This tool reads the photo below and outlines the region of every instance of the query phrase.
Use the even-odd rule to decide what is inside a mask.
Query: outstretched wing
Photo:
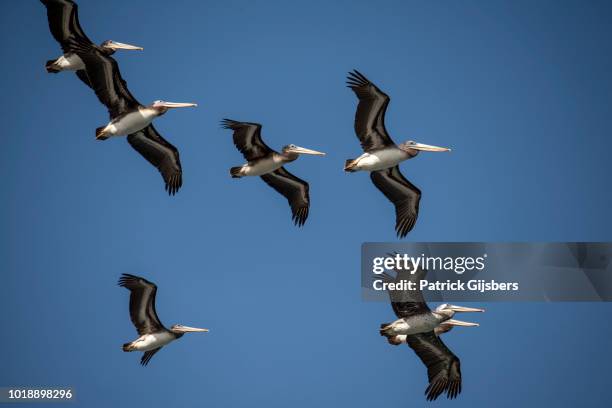
[[[164,328],[157,315],[155,307],[155,300],[157,288],[156,285],[141,277],[129,274],[122,274],[118,282],[119,286],[124,287],[131,291],[129,305],[131,321],[136,328],[139,335],[157,332],[164,329]]]
[[[446,392],[447,398],[452,399],[456,397],[461,391],[461,379],[460,362],[459,358],[454,355],[442,341],[432,330],[430,332],[411,335],[407,337],[407,343],[415,352],[426,366],[428,373],[429,384],[425,392],[427,396],[427,400],[436,400],[442,393]]]
[[[261,176],[264,181],[278,192],[287,198],[292,211],[292,218],[296,226],[302,226],[305,222],[309,213],[309,187],[308,183],[290,173],[283,167]]]
[[[143,366],[147,366],[152,357],[163,347],[159,347],[145,352],[141,358],[140,364]]]
[[[395,166],[390,168],[371,172],[370,176],[375,186],[394,204],[396,211],[396,224],[395,228],[399,238],[403,238],[411,231],[415,224],[418,216],[421,191],[404,177],[401,173],[398,166]]]
[[[384,124],[386,110],[390,100],[389,96],[384,93],[359,72],[355,70],[348,74],[347,81],[348,87],[354,91],[359,100],[355,117],[355,132],[360,141],[364,151],[368,151],[383,148],[394,144],[387,132]]]
[[[46,6],[49,27],[52,34],[55,39],[60,45],[64,52],[69,52],[71,40],[75,40],[79,42],[93,45],[90,39],[86,36],[79,23],[78,10],[78,6],[73,1],[67,0],[40,0]]]
[[[89,83],[101,103],[106,106],[112,119],[124,113],[138,108],[140,104],[128,89],[126,81],[122,78],[117,61],[113,58],[104,54],[94,47],[80,43],[73,46],[74,50],[84,63]]]
[[[152,124],[135,133],[129,135],[127,139],[131,146],[139,153],[160,172],[165,182],[165,189],[171,195],[176,194],[182,185],[182,169],[177,148],[163,138],[156,130]]]
[[[261,136],[261,125],[256,123],[240,122],[229,119],[223,119],[221,123],[222,127],[233,130],[233,140],[235,145],[244,156],[247,161],[252,161],[270,154],[273,150],[262,141]]]

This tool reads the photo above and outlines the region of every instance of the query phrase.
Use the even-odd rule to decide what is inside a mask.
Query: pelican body
[[[324,155],[324,153],[319,152],[309,149],[303,148],[292,144],[283,147],[281,153],[274,151],[265,156],[255,160],[248,162],[241,166],[232,168],[230,173],[233,178],[238,178],[246,176],[261,176],[275,171],[286,164],[297,160],[300,154]]]
[[[256,123],[240,122],[225,118],[221,123],[224,128],[233,130],[233,140],[235,145],[245,158],[248,163],[230,169],[231,178],[238,178],[250,176],[260,176],[264,181],[287,199],[292,211],[292,218],[296,226],[302,226],[308,217],[310,200],[308,183],[290,173],[284,168],[285,164],[295,161],[300,154],[317,155],[326,155],[324,153],[291,144],[284,146],[281,152],[276,152],[264,143],[261,137],[261,125]]]
[[[389,337],[396,335],[408,335],[432,331],[438,329],[444,322],[445,329],[449,326],[479,326],[474,323],[464,322],[451,319],[456,312],[483,312],[483,309],[472,308],[446,304],[438,306],[434,311],[423,310],[423,313],[412,314],[406,317],[403,317],[391,323],[386,323],[381,328],[381,335]],[[440,334],[449,330],[439,330]]]
[[[398,145],[393,142],[385,127],[385,116],[390,98],[363,75],[356,70],[348,75],[347,81],[348,87],[352,89],[359,100],[355,116],[355,132],[360,141],[364,154],[354,159],[346,160],[344,168],[346,172],[368,171],[373,183],[395,207],[396,213],[396,232],[399,238],[405,237],[413,228],[416,222],[419,210],[421,191],[402,175],[398,165],[402,162],[417,156],[420,151],[441,152],[451,150],[447,148],[423,144],[413,141],[408,141]]]
[[[123,274],[119,280],[119,286],[125,287],[131,292],[129,305],[131,321],[136,328],[139,335],[137,339],[122,346],[123,351],[127,352],[138,351],[145,352],[141,359],[141,365],[146,366],[155,353],[156,353],[164,346],[182,337],[185,333],[194,332],[208,332],[208,329],[192,327],[181,325],[174,325],[169,329],[165,328],[159,319],[156,312],[155,305],[155,301],[157,286],[144,278],[128,274]]]
[[[103,140],[113,136],[126,136],[139,131],[150,125],[155,118],[164,115],[170,108],[190,107],[194,107],[198,104],[190,103],[183,103],[167,102],[159,100],[148,106],[139,105],[132,109],[120,114],[112,119],[106,126],[99,127],[96,131],[96,139]]]
[[[471,308],[446,304],[442,304],[432,311],[428,306],[417,283],[425,277],[426,272],[419,268],[412,272],[404,269],[395,271],[397,276],[393,277],[385,272],[382,276],[383,281],[389,283],[414,282],[415,290],[392,290],[388,291],[392,307],[398,319],[391,323],[383,323],[380,327],[380,334],[386,338],[389,344],[396,345],[407,344],[417,355],[427,368],[429,384],[425,391],[427,400],[435,400],[444,392],[449,399],[456,398],[461,391],[462,381],[459,358],[443,343],[440,335],[449,331],[455,326],[474,327],[479,324],[452,319],[456,312],[484,312],[483,309]]]
[[[364,171],[375,171],[384,170],[393,167],[406,160],[416,157],[420,151],[448,151],[451,149],[428,145],[412,141],[408,141],[399,145],[393,145],[378,149],[374,149],[361,155],[357,158],[347,160],[345,164],[345,171],[349,172]]]
[[[68,52],[55,59],[47,61],[45,67],[48,73],[57,73],[63,71],[81,71],[85,70],[85,65],[78,55],[72,52]],[[131,50],[142,50],[144,48],[117,42],[111,40],[107,40],[98,47],[101,53],[103,53],[108,56],[113,55],[118,49]]]
[[[47,61],[45,67],[48,73],[57,73],[63,71],[76,71],[77,76],[84,82],[89,85],[88,79],[85,70],[85,64],[78,54],[71,50],[71,45],[76,42],[84,43],[96,48],[101,53],[108,56],[112,55],[118,50],[143,50],[143,48],[138,46],[107,40],[99,45],[95,45],[86,35],[81,27],[79,20],[77,4],[70,0],[41,0],[47,9],[47,15],[49,27],[53,36],[60,45],[65,53],[58,58]]]

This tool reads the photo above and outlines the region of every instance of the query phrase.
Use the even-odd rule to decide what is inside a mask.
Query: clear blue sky
[[[409,348],[391,348],[377,333],[379,323],[394,318],[389,304],[360,301],[359,249],[363,241],[394,241],[393,209],[364,174],[342,174],[343,161],[361,153],[352,125],[356,100],[343,83],[346,72],[356,67],[392,96],[386,124],[397,142],[407,139],[454,148],[450,154],[424,154],[402,166],[404,174],[423,191],[420,217],[409,241],[611,241],[612,68],[612,7],[609,2],[549,1],[376,2],[194,1],[167,2],[139,1],[80,2],[81,24],[95,42],[112,39],[144,46],[146,51],[116,55],[131,90],[144,104],[156,99],[199,102],[197,110],[174,111],[157,120],[157,129],[181,150],[185,185],[176,197],[167,197],[159,175],[121,139],[94,141],[94,129],[108,122],[106,111],[73,74],[47,75],[43,63],[61,52],[49,33],[44,6],[37,1],[10,2],[1,15],[2,53],[0,110],[2,114],[0,267],[3,277],[0,287],[0,385],[72,385],[77,391],[80,406],[207,406],[212,407],[425,406],[426,372]],[[444,340],[461,358],[465,389],[457,401],[437,400],[440,406],[599,406],[610,385],[609,304],[488,304],[479,328],[452,331]],[[286,201],[258,179],[230,180],[228,168],[244,162],[218,121],[224,117],[263,123],[263,137],[273,148],[292,143],[328,152],[327,157],[303,157],[288,168],[311,184],[311,215],[303,230],[293,227]],[[138,365],[139,355],[122,353],[120,345],[137,337],[127,314],[128,292],[115,284],[123,272],[141,274],[158,284],[158,311],[163,322],[210,327],[208,335],[188,335],[159,353],[145,370]]]

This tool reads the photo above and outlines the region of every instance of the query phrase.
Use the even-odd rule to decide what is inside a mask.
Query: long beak
[[[196,107],[197,107],[197,103],[187,103],[169,102],[163,102],[159,104],[169,109],[176,108]]]
[[[296,146],[289,149],[288,150],[295,153],[301,154],[318,155],[322,156],[326,155],[326,153],[317,151],[315,150],[308,149],[303,147]]]
[[[186,326],[182,326],[177,330],[184,332],[209,332],[209,329],[203,328],[198,328]]]
[[[470,322],[466,322],[452,319],[450,319],[445,321],[441,324],[453,326],[472,327],[478,327],[479,325],[480,324]]]
[[[444,152],[452,150],[449,148],[430,145],[418,143],[413,144],[415,145],[410,145],[409,148],[417,150],[435,152]]]
[[[113,41],[112,40],[109,44],[110,47],[114,49],[134,50],[138,50],[142,51],[144,47],[141,47],[124,43],[117,42]]]
[[[455,312],[484,312],[485,310],[483,309],[466,307],[460,306],[452,305],[448,307]]]

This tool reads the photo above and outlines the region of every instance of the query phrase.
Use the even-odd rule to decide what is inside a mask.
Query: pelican
[[[399,238],[405,237],[414,227],[418,214],[421,191],[404,177],[399,170],[399,163],[414,157],[421,151],[436,152],[450,151],[449,148],[435,146],[409,141],[396,145],[387,132],[384,124],[385,114],[390,98],[358,71],[348,73],[347,81],[348,87],[354,91],[359,100],[355,118],[355,131],[365,153],[357,158],[346,160],[344,168],[345,172],[369,171],[372,182],[394,205],[396,210],[396,232]]]
[[[158,100],[147,106],[141,105],[131,93],[122,77],[116,60],[97,49],[86,43],[81,43],[72,47],[85,65],[86,73],[91,86],[101,103],[107,107],[111,119],[108,124],[96,129],[96,140],[105,140],[112,136],[118,136],[127,135],[129,144],[160,172],[165,182],[165,189],[171,195],[175,195],[182,185],[182,170],[178,150],[161,136],[153,126],[152,121],[156,118],[166,113],[169,109],[191,107],[198,106],[194,103],[180,103]]]
[[[246,176],[259,176],[270,186],[287,199],[292,211],[292,218],[295,225],[302,226],[308,217],[310,200],[308,183],[288,172],[283,166],[297,159],[300,154],[319,155],[326,155],[324,153],[291,144],[284,146],[280,153],[273,150],[265,144],[261,138],[261,125],[256,123],[240,122],[225,118],[221,123],[224,128],[233,130],[233,140],[235,145],[248,162],[241,166],[230,168],[230,174],[232,178],[240,178]]]
[[[71,44],[76,41],[89,44],[91,46],[97,48],[99,52],[109,56],[113,54],[118,50],[143,50],[143,48],[138,46],[107,40],[103,42],[98,46],[94,44],[86,35],[82,29],[79,21],[77,4],[69,0],[41,0],[47,9],[48,25],[53,36],[62,48],[64,54],[58,58],[52,60],[48,60],[46,64],[46,70],[50,73],[57,73],[63,71],[75,71],[77,76],[86,84],[89,86],[89,81],[86,74],[84,64],[80,57],[72,51]]]
[[[443,304],[431,311],[424,299],[418,283],[425,275],[425,271],[417,269],[414,274],[407,270],[397,270],[394,278],[385,272],[382,277],[385,282],[391,282],[412,281],[417,282],[416,289],[409,291],[389,291],[392,308],[399,319],[393,322],[381,324],[380,334],[386,337],[388,342],[393,345],[408,344],[427,367],[429,384],[425,391],[428,400],[435,400],[445,391],[448,399],[456,398],[461,391],[462,383],[459,358],[445,345],[439,336],[449,331],[455,326],[472,327],[479,326],[475,323],[466,322],[453,319],[456,312],[484,312],[484,309],[466,307],[447,304]]]
[[[130,292],[130,318],[140,337],[130,343],[126,343],[122,346],[123,352],[140,351],[144,352],[140,364],[146,366],[154,355],[164,346],[177,339],[181,338],[185,333],[198,332],[208,332],[208,329],[185,326],[178,324],[174,325],[169,329],[165,328],[158,318],[155,307],[155,301],[157,286],[153,283],[141,277],[128,274],[122,274],[117,285],[127,288]]]

